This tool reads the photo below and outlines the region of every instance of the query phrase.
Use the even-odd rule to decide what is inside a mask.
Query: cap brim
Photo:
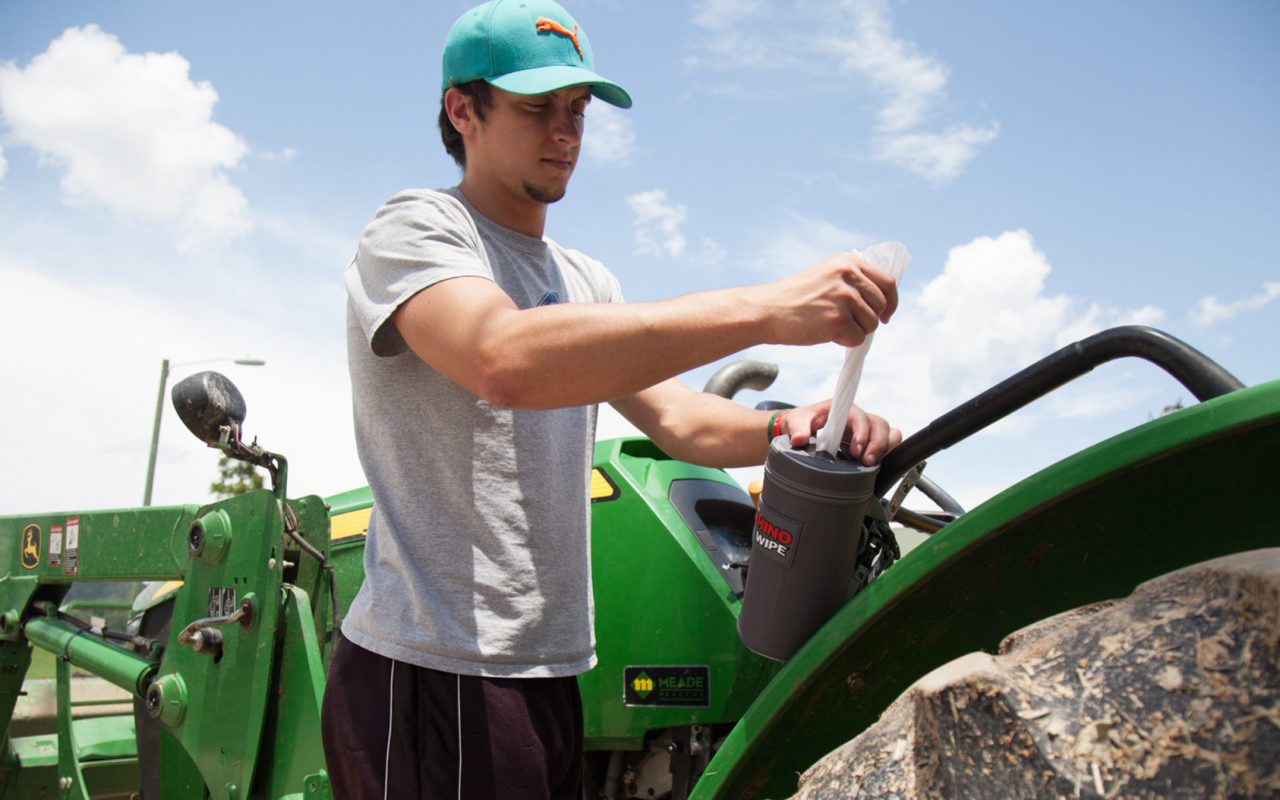
[[[575,86],[591,85],[593,97],[623,109],[632,107],[632,98],[622,87],[585,68],[565,65],[554,65],[515,72],[493,78],[485,79],[491,84],[511,93],[526,95],[541,94]]]

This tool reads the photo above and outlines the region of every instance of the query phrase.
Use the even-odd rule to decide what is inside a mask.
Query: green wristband
[[[768,422],[766,430],[766,438],[767,442],[771,443],[773,439],[773,432],[775,423],[777,419],[783,412],[783,410],[778,410],[773,413]]]

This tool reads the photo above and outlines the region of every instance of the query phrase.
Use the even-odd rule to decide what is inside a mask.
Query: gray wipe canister
[[[862,520],[871,497],[879,467],[866,467],[851,458],[844,444],[837,458],[816,450],[812,441],[806,449],[793,449],[786,435],[773,439],[765,465],[764,480],[752,534],[752,549],[742,606],[736,629],[746,648],[774,660],[787,660],[852,596],[856,564],[862,545]]]

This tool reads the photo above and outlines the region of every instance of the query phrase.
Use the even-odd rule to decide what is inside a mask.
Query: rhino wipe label
[[[802,527],[802,522],[783,515],[761,502],[755,518],[752,535],[753,539],[753,557],[759,554],[785,567],[792,567]]]

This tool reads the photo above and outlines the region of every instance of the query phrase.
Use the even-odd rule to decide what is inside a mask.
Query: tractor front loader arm
[[[14,796],[15,787],[33,785],[19,774],[24,764],[9,738],[9,724],[35,647],[128,691],[143,703],[147,713],[138,715],[137,760],[143,782],[164,797],[271,798],[329,796],[317,729],[324,674],[323,648],[328,636],[328,587],[318,563],[300,552],[300,538],[324,556],[329,524],[319,497],[282,503],[272,491],[261,490],[203,507],[189,506],[0,518],[0,712],[6,720],[4,761],[0,766],[0,797]],[[67,590],[77,581],[161,581],[182,581],[168,601],[172,612],[165,630],[134,633],[106,630],[98,620],[85,621],[61,606]],[[88,799],[90,790],[77,758],[60,752],[56,780],[58,796]],[[74,748],[74,736],[59,730],[59,743]],[[142,727],[153,728],[148,750]],[[69,714],[58,727],[72,727]]]

